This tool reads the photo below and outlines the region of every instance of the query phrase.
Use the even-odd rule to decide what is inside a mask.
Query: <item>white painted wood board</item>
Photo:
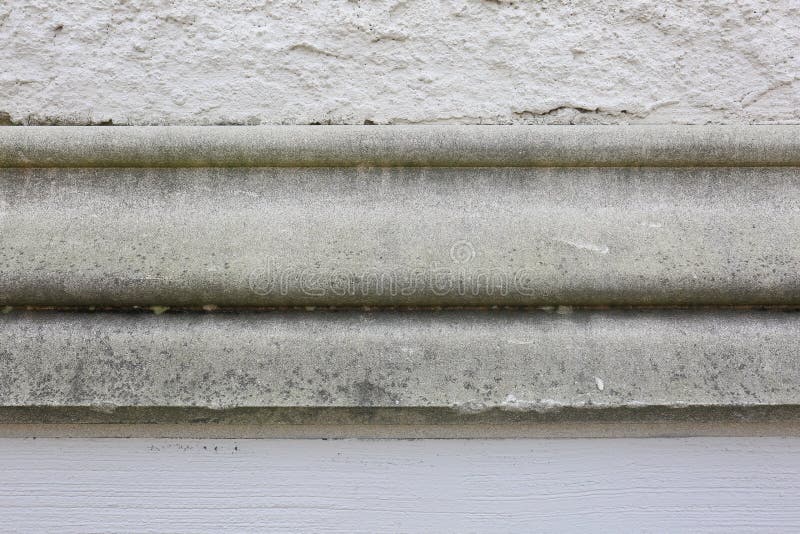
[[[0,530],[18,532],[263,532],[267,531],[368,532],[574,531],[579,532],[651,531],[735,532],[800,531],[800,438],[577,439],[457,440],[356,440],[30,439],[0,439]]]

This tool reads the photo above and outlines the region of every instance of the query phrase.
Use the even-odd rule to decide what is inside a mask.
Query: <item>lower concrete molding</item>
[[[378,313],[339,312],[168,314],[81,313],[13,312],[2,316],[3,347],[0,356],[0,399],[5,407],[91,407],[101,412],[130,407],[173,407],[227,409],[251,407],[324,408],[339,407],[446,408],[467,414],[498,409],[514,412],[549,412],[621,408],[738,407],[800,404],[800,357],[800,314],[769,311],[692,312],[688,311],[562,312],[533,311]]]

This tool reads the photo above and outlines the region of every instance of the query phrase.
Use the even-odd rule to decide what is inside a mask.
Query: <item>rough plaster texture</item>
[[[116,124],[371,123],[750,123],[800,122],[800,25],[800,7],[795,0],[686,2],[630,1],[425,1],[335,2],[178,0],[90,1],[8,0],[0,5],[0,117],[7,123],[79,124],[112,122]]]

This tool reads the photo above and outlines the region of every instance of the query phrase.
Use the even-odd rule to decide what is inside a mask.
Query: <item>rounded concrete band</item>
[[[62,127],[0,127],[0,167],[209,167],[400,166],[488,167],[575,166],[794,166],[800,164],[800,127],[787,125],[746,126],[483,126],[441,125],[437,126],[350,126]]]
[[[427,127],[12,127],[0,128],[1,219],[0,306],[189,307],[380,306],[793,306],[800,303],[800,166],[800,128],[791,126],[715,127],[553,127],[435,126]]]

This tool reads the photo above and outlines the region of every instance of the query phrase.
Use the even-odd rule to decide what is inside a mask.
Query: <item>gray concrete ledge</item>
[[[0,306],[357,306],[626,305],[649,306],[724,305],[800,305],[800,172],[795,167],[632,168],[160,169],[4,169],[0,173]]]
[[[159,167],[378,166],[743,166],[800,165],[800,126],[780,126],[382,126],[174,127],[0,127],[0,167]]]
[[[447,408],[253,408],[222,410],[198,408],[139,408],[97,409],[82,407],[0,407],[0,437],[161,437],[232,438],[454,438],[657,437],[700,436],[800,436],[800,407],[770,405],[727,408],[702,406],[671,408],[565,409],[547,412],[496,410],[469,413]]]
[[[261,422],[256,418],[237,423],[201,418],[178,423],[148,422],[116,422],[115,412],[108,418],[109,422],[89,422],[97,419],[80,410],[64,409],[55,414],[50,410],[40,410],[26,415],[40,417],[40,421],[28,423],[0,423],[0,438],[181,438],[256,439],[260,438],[353,439],[468,439],[565,438],[619,438],[624,437],[647,438],[657,437],[668,438],[700,436],[800,436],[800,415],[795,410],[781,419],[775,417],[776,408],[770,408],[764,412],[748,413],[748,419],[743,420],[737,411],[730,418],[710,410],[701,420],[686,420],[662,419],[651,421],[632,420],[621,418],[611,421],[597,422],[589,420],[564,421],[556,419],[548,421],[515,421],[499,423],[467,423],[449,413],[436,423],[384,423],[380,421],[361,423],[351,421],[327,424],[311,420],[294,423],[277,423]],[[55,419],[60,423],[41,422]]]
[[[466,414],[492,411],[555,413],[565,410],[583,410],[693,407],[726,409],[800,405],[798,344],[800,340],[800,314],[775,312],[578,312],[567,314],[540,312],[454,312],[360,313],[163,314],[113,314],[9,313],[0,319],[0,407],[89,407],[104,413],[123,407],[200,408],[445,408]]]

